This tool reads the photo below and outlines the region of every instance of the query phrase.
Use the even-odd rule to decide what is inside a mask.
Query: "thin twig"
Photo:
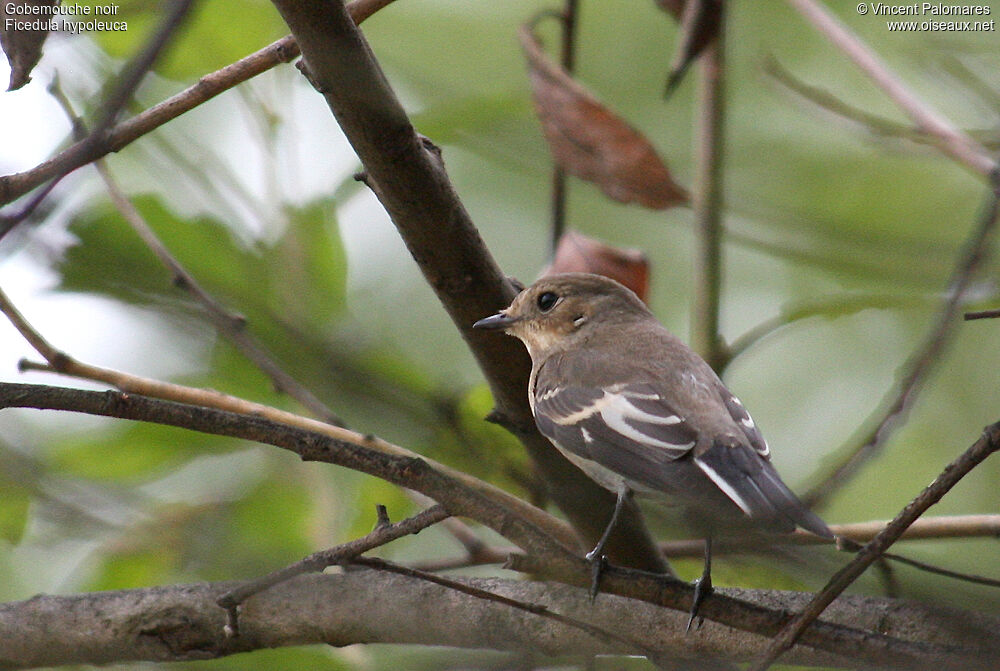
[[[50,159],[24,172],[0,177],[0,205],[6,204],[58,176],[64,176],[95,159],[120,150],[137,139],[231,88],[275,67],[293,60],[301,54],[292,36],[288,35],[253,53],[214,72],[202,76],[197,83],[129,119],[109,128],[91,146],[85,142],[77,142]],[[359,24],[374,13],[392,2],[392,0],[355,0],[347,5],[347,9],[355,23]]]
[[[363,537],[310,555],[297,562],[257,579],[246,582],[219,598],[217,602],[227,613],[227,636],[239,636],[238,609],[247,599],[280,583],[305,573],[320,572],[328,567],[345,563],[372,549],[385,545],[401,537],[417,533],[449,517],[450,513],[439,503],[397,523],[388,523],[384,507],[378,506],[378,522],[370,533]]]
[[[957,260],[950,279],[948,291],[935,322],[922,343],[911,355],[901,369],[905,374],[901,375],[896,389],[891,391],[883,400],[882,409],[875,417],[881,416],[874,429],[861,439],[836,466],[801,498],[808,507],[818,507],[855,474],[862,465],[878,452],[914,402],[925,381],[954,335],[959,310],[965,293],[971,284],[976,272],[990,252],[990,241],[996,226],[1000,196],[1000,171],[992,175],[992,185],[975,231],[966,241],[963,249]]]
[[[174,285],[185,290],[204,307],[210,321],[219,333],[228,339],[259,369],[270,378],[275,389],[294,398],[323,421],[338,426],[346,426],[343,421],[308,389],[289,374],[276,362],[257,339],[248,331],[245,317],[230,311],[203,288],[165,246],[139,211],[132,203],[112,175],[104,159],[96,159],[94,165],[102,179],[112,203],[128,224],[159,261],[172,273]],[[86,128],[83,121],[75,112],[56,79],[49,88],[49,92],[60,104],[72,123],[75,135],[86,134]]]
[[[1000,514],[923,517],[906,530],[899,541],[938,540],[969,538],[1000,538]],[[868,521],[855,523],[829,525],[834,536],[859,543],[869,542],[885,529],[890,521]],[[688,557],[701,558],[705,552],[702,539],[662,541],[659,546],[665,555],[672,558]],[[829,544],[827,540],[799,529],[795,533],[773,537],[774,545],[810,545]],[[754,549],[739,542],[729,542],[722,539],[717,543],[713,543],[713,555]]]
[[[991,310],[968,312],[964,314],[964,320],[968,321],[970,320],[987,319],[991,319],[1000,317],[1000,309],[991,309]]]
[[[694,215],[695,241],[691,338],[692,346],[717,371],[724,367],[726,359],[725,348],[719,330],[720,299],[722,266],[722,246],[723,168],[725,113],[725,95],[724,91],[726,27],[725,3],[719,3],[719,28],[717,37],[702,52],[699,71],[699,122],[695,152],[696,170],[692,194],[692,206]]]
[[[212,390],[194,388],[132,375],[83,363],[58,350],[39,334],[0,290],[0,313],[4,313],[19,332],[46,360],[48,364],[21,362],[20,369],[50,372],[109,384],[125,392],[177,402],[187,406],[216,409],[228,412],[261,417],[280,424],[316,433],[341,442],[395,457],[422,460],[442,474],[473,489],[491,501],[512,511],[568,547],[576,547],[576,537],[565,525],[546,513],[497,488],[469,475],[435,462],[373,435],[364,435],[351,430]]]
[[[986,428],[982,436],[958,458],[947,466],[935,480],[896,516],[890,524],[861,550],[853,560],[834,575],[823,589],[815,595],[808,605],[786,625],[774,639],[763,656],[747,671],[765,671],[778,657],[795,643],[810,624],[818,618],[830,603],[848,587],[875,561],[929,508],[936,503],[967,474],[1000,448],[1000,421]]]
[[[932,298],[921,296],[861,294],[857,295],[838,295],[823,297],[782,306],[779,314],[756,325],[735,339],[728,347],[728,359],[730,363],[756,344],[783,328],[799,321],[817,317],[833,318],[846,316],[869,309],[896,309],[925,307],[932,303]]]
[[[772,55],[767,55],[762,66],[765,72],[789,90],[802,98],[840,118],[859,125],[872,134],[887,137],[902,139],[942,149],[943,141],[940,136],[929,133],[923,129],[896,122],[848,104],[825,89],[811,85],[797,78]],[[995,131],[963,131],[990,149],[996,149],[1000,144]]]
[[[550,237],[551,245],[550,253],[554,256],[561,238],[566,226],[566,217],[568,186],[567,175],[562,166],[557,163],[553,166],[551,199],[552,215],[551,233]],[[576,28],[578,12],[578,0],[565,0],[563,10],[558,16],[561,27],[561,43],[560,60],[562,67],[568,74],[572,75],[575,68]]]
[[[960,163],[988,177],[995,169],[997,164],[982,146],[916,97],[889,69],[879,56],[865,44],[817,0],[786,0],[794,7],[864,72],[912,119],[918,129],[941,139],[941,150]]]
[[[107,142],[107,136],[119,115],[128,103],[141,82],[165,49],[184,21],[194,0],[174,0],[163,17],[153,36],[124,68],[115,85],[101,106],[101,115],[89,136],[79,142],[81,154],[92,155]],[[75,168],[66,166],[55,172],[48,187],[29,202],[21,211],[11,215],[0,216],[0,239],[32,213],[57,183]]]

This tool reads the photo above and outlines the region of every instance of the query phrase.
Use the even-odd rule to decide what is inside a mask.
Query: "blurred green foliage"
[[[722,325],[730,343],[770,318],[787,322],[742,352],[725,374],[774,445],[776,464],[796,490],[816,480],[874,411],[931,322],[953,262],[985,198],[983,181],[927,148],[878,137],[805,103],[762,73],[761,64],[772,55],[797,76],[863,109],[905,122],[880,93],[783,3],[733,2],[729,25],[725,182],[727,225]],[[247,319],[247,328],[286,369],[357,430],[377,434],[528,497],[537,493],[530,465],[513,437],[482,420],[492,404],[474,363],[371,194],[352,183],[357,166],[323,104],[292,67],[284,67],[210,103],[110,158],[109,163],[160,240],[210,294]],[[32,416],[4,412],[0,424],[14,423],[0,450],[0,598],[20,600],[38,591],[75,591],[250,577],[369,531],[379,502],[398,520],[416,508],[405,494],[383,482],[239,442],[141,424],[101,423],[73,431]],[[451,178],[505,271],[529,282],[547,260],[549,160],[530,103],[515,27],[550,3],[528,0],[494,3],[402,0],[363,25],[372,46],[420,130],[442,146]],[[38,262],[58,272],[58,292],[96,294],[163,320],[157,340],[135,344],[127,333],[107,333],[107,361],[126,343],[156,359],[159,348],[181,349],[193,366],[174,379],[301,411],[222,337],[210,334],[204,313],[125,224],[84,170],[66,180],[81,197],[68,198],[73,244],[56,259],[36,248]],[[890,518],[997,417],[1000,332],[995,322],[963,324],[912,413],[883,451],[822,512],[831,523]],[[679,182],[690,184],[695,88],[690,77],[667,104],[659,97],[676,32],[672,21],[650,3],[582,2],[578,78],[657,144]],[[946,74],[940,63],[955,57],[996,91],[1000,54],[994,34],[889,34],[874,17],[858,17],[847,4],[834,8],[923,99],[965,127],[995,129],[1000,109],[976,92],[975,81]],[[607,202],[592,186],[572,182],[568,212],[574,229],[647,252],[653,262],[653,309],[682,338],[689,322],[691,233],[689,211],[651,212]],[[145,106],[286,33],[270,2],[201,2],[141,99]],[[182,668],[443,668],[487,659],[476,654],[377,647],[331,652],[320,648],[268,651]],[[956,569],[1000,577],[1000,560],[994,540],[909,543],[899,551]],[[769,562],[719,562],[717,583],[816,589],[841,559],[834,557],[818,569],[776,572]],[[1000,595],[898,568],[902,595],[1000,611]],[[934,509],[935,513],[998,512],[1000,466],[988,461]],[[130,30],[94,36],[110,59],[125,59],[141,44],[156,20],[158,4],[134,1],[119,5]],[[459,546],[435,528],[381,550],[400,560],[458,554]],[[980,275],[970,308],[995,306],[998,263],[992,257]],[[72,354],[74,329],[101,330],[98,317],[51,334]],[[71,51],[47,66],[64,72],[80,66]],[[103,58],[87,65],[99,76],[115,66]]]

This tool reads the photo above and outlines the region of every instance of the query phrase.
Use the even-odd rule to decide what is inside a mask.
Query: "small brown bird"
[[[623,504],[631,494],[664,496],[683,505],[706,535],[705,571],[697,584],[689,627],[704,596],[711,591],[710,541],[713,534],[748,528],[787,534],[801,527],[823,538],[834,538],[829,528],[790,491],[771,464],[769,448],[747,411],[704,360],[663,327],[634,293],[614,280],[593,274],[571,273],[543,278],[520,293],[506,310],[476,322],[474,328],[499,329],[524,341],[532,361],[528,397],[538,428],[566,457],[600,485],[618,494],[614,513],[599,543],[587,557],[595,566],[592,594],[596,594],[603,560],[603,550]]]

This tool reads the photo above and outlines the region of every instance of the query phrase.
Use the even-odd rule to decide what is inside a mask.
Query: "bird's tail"
[[[755,522],[764,528],[777,532],[789,533],[800,527],[820,537],[832,539],[834,535],[824,521],[808,509],[785,484],[769,461],[762,458],[746,445],[717,441],[713,446],[694,459],[699,466],[727,496]]]

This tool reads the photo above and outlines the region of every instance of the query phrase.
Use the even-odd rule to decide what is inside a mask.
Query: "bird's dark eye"
[[[557,294],[550,292],[544,292],[538,296],[536,303],[539,309],[543,312],[549,312],[558,300]]]

